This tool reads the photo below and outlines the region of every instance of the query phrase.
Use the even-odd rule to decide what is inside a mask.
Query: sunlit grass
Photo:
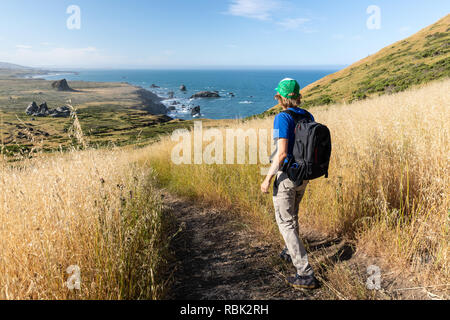
[[[10,158],[0,158],[0,299],[161,299],[168,289],[167,257],[170,240],[169,224],[155,182],[172,191],[218,207],[233,214],[247,226],[269,240],[282,244],[273,216],[272,198],[259,192],[261,180],[260,165],[173,165],[170,155],[174,144],[168,136],[159,143],[140,149],[131,148],[77,151],[47,155],[38,153],[31,159],[19,157],[20,161],[10,162]],[[440,285],[449,283],[448,247],[449,149],[448,136],[450,79],[421,88],[350,105],[341,105],[312,109],[317,120],[330,127],[333,137],[333,153],[329,179],[319,179],[310,184],[301,206],[300,225],[303,230],[311,230],[330,236],[342,236],[356,242],[357,253],[375,259],[382,269],[413,280],[416,285]],[[350,269],[339,265],[327,271],[328,286],[341,289],[331,297],[360,298],[373,298],[355,278]],[[228,123],[231,128],[271,129],[273,118],[243,122],[235,121]],[[66,268],[77,264],[81,270],[81,290],[69,291],[65,283],[69,277]]]
[[[165,296],[167,278],[161,274],[165,272],[168,238],[167,221],[158,192],[152,186],[152,171],[144,164],[137,165],[133,153],[117,150],[89,151],[75,151],[60,155],[42,156],[12,164],[0,160],[0,299],[157,299]],[[78,265],[81,270],[81,290],[70,291],[65,284],[70,275],[65,272],[70,265]]]
[[[311,182],[301,206],[300,227],[332,236],[343,236],[357,241],[357,251],[379,260],[382,267],[405,276],[409,275],[421,284],[436,284],[449,283],[448,245],[449,154],[450,80],[445,80],[421,88],[348,105],[338,105],[313,109],[316,120],[330,127],[333,138],[333,151],[329,179],[321,179]],[[175,143],[168,139],[147,148],[148,156],[162,184],[175,192],[228,208],[247,222],[257,231],[281,242],[272,215],[273,210],[271,197],[261,195],[259,188],[263,178],[259,172],[260,165],[174,165],[171,160],[171,151]],[[252,120],[232,125],[236,128],[271,129],[273,118],[259,120]]]

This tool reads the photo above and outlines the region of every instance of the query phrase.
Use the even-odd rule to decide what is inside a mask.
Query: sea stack
[[[52,83],[52,88],[57,89],[59,91],[74,91],[68,84],[67,80],[65,79],[61,79],[63,80],[59,80]]]
[[[201,114],[201,107],[199,106],[197,106],[191,109],[191,115],[194,116],[200,116]]]
[[[217,91],[210,92],[212,91],[201,91],[203,92],[199,92],[191,96],[191,99],[202,98],[220,98],[220,96]]]

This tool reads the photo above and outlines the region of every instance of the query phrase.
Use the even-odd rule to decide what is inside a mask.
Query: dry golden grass
[[[354,101],[389,93],[403,91],[416,85],[423,84],[439,79],[444,79],[450,77],[450,52],[448,45],[450,38],[450,13],[433,24],[426,27],[415,34],[407,38],[392,44],[369,56],[337,72],[324,77],[302,89],[302,94],[307,105],[314,106],[325,104],[330,104]],[[274,112],[281,110],[279,105],[269,111]]]
[[[450,79],[394,95],[389,95],[352,104],[317,108],[313,110],[316,120],[330,127],[333,137],[333,152],[329,179],[320,179],[312,182],[302,203],[300,219],[302,228],[310,228],[325,234],[344,236],[356,240],[358,254],[376,259],[381,268],[415,281],[419,285],[436,285],[449,284],[448,242],[449,204],[449,166]],[[256,230],[280,241],[271,213],[273,209],[270,196],[261,196],[259,188],[262,179],[258,165],[175,165],[169,159],[174,143],[169,138],[148,148],[149,157],[160,181],[172,191],[202,199],[222,207],[230,207]],[[234,123],[235,128],[249,129],[272,128],[273,118]]]
[[[0,158],[0,299],[102,299],[163,298],[167,287],[165,270],[169,239],[167,221],[158,192],[152,187],[154,179],[172,191],[209,202],[238,214],[243,221],[266,237],[281,243],[273,218],[271,197],[262,195],[258,189],[262,178],[259,165],[173,165],[170,156],[174,143],[167,137],[159,143],[140,149],[89,150],[41,156],[12,163]],[[301,227],[322,233],[353,238],[357,247],[357,253],[378,262],[382,269],[413,280],[412,286],[444,285],[449,283],[448,245],[449,161],[450,79],[418,89],[353,104],[313,109],[316,119],[330,127],[333,135],[334,148],[329,180],[321,179],[311,183],[301,207]],[[345,266],[338,265],[326,273],[331,288],[339,288],[343,298],[374,298]],[[64,285],[69,276],[65,271],[72,264],[81,268],[81,291],[71,291]],[[238,128],[271,128],[273,118],[243,122],[234,121],[228,126]],[[448,297],[440,290],[438,296]]]
[[[122,150],[110,150],[98,151],[90,150],[50,156],[42,156],[12,164],[0,159],[0,299],[157,299],[163,297],[166,287],[163,275],[167,246],[166,222],[158,192],[152,188],[152,171],[143,163],[137,164],[135,154]],[[65,284],[69,277],[65,270],[72,265],[78,265],[81,271],[81,290],[70,291]]]

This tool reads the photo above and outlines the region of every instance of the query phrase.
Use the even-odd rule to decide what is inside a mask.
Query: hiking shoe
[[[287,278],[287,282],[293,287],[297,289],[315,289],[319,287],[319,283],[315,276],[301,276],[297,274],[296,275],[296,276]]]
[[[292,263],[292,259],[289,253],[288,254],[288,250],[286,247],[280,254],[280,258],[285,261],[289,263]]]

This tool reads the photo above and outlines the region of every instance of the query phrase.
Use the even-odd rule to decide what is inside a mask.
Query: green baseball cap
[[[289,99],[291,98],[295,99],[299,97],[300,93],[300,86],[296,80],[289,78],[285,78],[280,82],[278,86],[275,90],[282,96]]]

